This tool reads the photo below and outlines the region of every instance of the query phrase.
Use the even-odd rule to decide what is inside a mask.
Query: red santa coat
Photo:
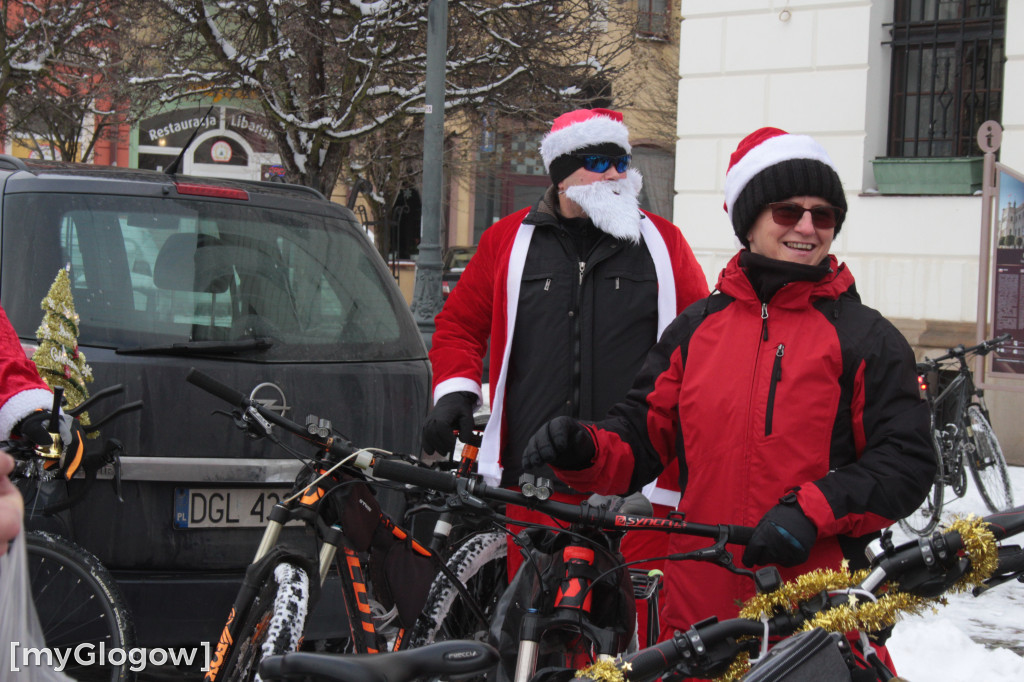
[[[0,307],[0,440],[8,439],[16,424],[28,414],[38,409],[52,409],[53,395],[39,375],[34,363],[29,359],[5,312]]]
[[[500,480],[507,368],[511,345],[510,330],[514,331],[523,269],[535,226],[523,222],[531,209],[524,209],[502,219],[486,230],[471,264],[463,274],[459,285],[437,319],[430,357],[434,374],[434,401],[451,392],[468,391],[482,398],[482,361],[490,337],[490,393],[491,417],[484,434],[478,461],[480,473],[492,481]],[[658,216],[644,211],[646,219],[640,221],[642,237],[655,266],[658,283],[658,336],[686,305],[707,295],[708,289],[704,274],[678,227]],[[652,502],[672,507],[678,502],[678,472],[674,466],[644,490]]]

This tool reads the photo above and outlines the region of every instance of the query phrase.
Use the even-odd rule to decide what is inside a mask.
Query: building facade
[[[981,151],[975,139],[981,122],[996,119],[1003,129],[999,162],[1024,171],[1024,0],[683,0],[681,4],[680,73],[676,158],[674,219],[689,239],[712,285],[725,262],[739,247],[722,206],[728,157],[745,134],[765,125],[814,136],[828,150],[845,184],[850,216],[832,249],[854,272],[862,299],[897,323],[920,355],[940,353],[951,345],[974,342],[978,317],[981,223]],[[987,393],[996,429],[1010,460],[1024,465],[1024,430],[1018,417],[1024,404],[1018,380],[1005,381],[1007,388]]]

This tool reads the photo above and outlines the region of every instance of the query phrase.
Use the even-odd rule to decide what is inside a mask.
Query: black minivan
[[[421,423],[429,402],[430,373],[424,342],[397,285],[351,212],[311,189],[293,185],[165,175],[160,172],[24,160],[2,156],[0,168],[0,300],[28,352],[32,352],[42,317],[40,304],[60,268],[69,266],[73,301],[80,318],[79,346],[94,374],[91,393],[116,383],[125,385],[124,401],[142,399],[145,407],[102,426],[101,436],[124,442],[121,503],[110,480],[98,480],[83,502],[55,522],[58,530],[93,553],[115,574],[133,610],[140,646],[170,646],[217,639],[245,566],[250,562],[274,498],[289,487],[298,469],[297,461],[271,442],[250,440],[220,414],[227,406],[184,380],[192,366],[274,408],[292,420],[304,422],[309,412],[328,419],[354,443],[405,452],[417,452]],[[330,630],[342,615],[317,613],[313,624]],[[295,543],[312,543],[302,527],[289,530]],[[118,401],[109,399],[94,409],[99,417]]]

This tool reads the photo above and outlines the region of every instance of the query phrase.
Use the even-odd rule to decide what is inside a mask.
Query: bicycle
[[[863,622],[885,620],[891,625],[902,608],[924,608],[947,592],[971,590],[975,596],[995,586],[1013,580],[1024,581],[1024,548],[1017,545],[997,546],[987,538],[998,542],[1024,531],[1024,506],[977,520],[956,522],[953,528],[895,546],[888,531],[867,549],[871,567],[850,577],[849,585],[835,584],[819,590],[827,582],[841,583],[826,576],[805,575],[787,590],[772,567],[758,572],[761,601],[751,611],[761,610],[761,617],[745,616],[719,621],[711,617],[652,647],[621,658],[602,670],[585,671],[576,677],[587,682],[614,679],[642,682],[683,677],[738,679],[748,682],[777,682],[794,679],[828,682],[850,682],[855,666],[847,638],[829,627],[863,629]],[[877,680],[893,679],[892,672],[869,654],[868,659]],[[747,671],[743,658],[757,656]],[[783,637],[772,646],[768,637]]]
[[[948,350],[946,354],[933,359],[927,358],[917,364],[919,384],[928,403],[932,421],[931,431],[936,462],[936,473],[932,488],[922,505],[913,513],[898,523],[909,534],[925,535],[933,531],[939,523],[945,502],[945,488],[950,487],[957,498],[963,497],[967,487],[966,472],[968,468],[989,511],[996,512],[1013,506],[1013,496],[1004,455],[992,428],[982,389],[975,387],[973,374],[968,361],[970,357],[987,355],[1010,337],[1009,333],[968,348],[961,344]]]
[[[100,652],[115,649],[129,650],[135,646],[135,633],[130,611],[118,586],[110,573],[94,555],[59,533],[31,529],[25,533],[28,575],[33,601],[46,647],[51,650],[80,652],[82,656],[70,656],[65,672],[76,680],[124,682],[135,678],[129,662],[114,663]],[[14,456],[16,464],[11,476],[25,499],[25,522],[41,517],[49,517],[75,506],[84,496],[102,467],[113,464],[115,489],[119,482],[119,464],[124,445],[110,438],[100,450],[84,451],[80,459],[68,460],[59,447],[57,416],[62,400],[62,388],[54,388],[53,419],[47,428],[54,436],[54,447],[36,447],[26,439],[3,441],[0,446]],[[84,482],[76,493],[39,509],[38,503],[51,483],[70,482],[80,470],[84,476]],[[75,408],[66,410],[65,414],[76,417],[102,399],[123,391],[123,386],[115,385],[98,392]],[[123,405],[82,430],[87,434],[94,433],[105,423],[125,412],[142,408],[141,400]]]
[[[644,505],[646,514],[638,514],[636,508],[615,506],[616,498],[595,497],[576,505],[549,500],[550,490],[542,480],[526,478],[521,491],[492,487],[475,477],[455,477],[448,473],[415,467],[395,459],[367,453],[356,456],[355,465],[372,471],[372,476],[448,493],[448,504],[464,513],[495,513],[484,504],[489,501],[529,507],[570,524],[568,528],[553,529],[543,526],[517,534],[526,560],[501,598],[489,628],[488,640],[498,645],[501,657],[496,679],[523,682],[532,678],[539,669],[561,665],[570,657],[581,652],[605,661],[628,649],[632,635],[634,589],[617,545],[623,531],[643,529],[687,534],[715,539],[713,544],[699,550],[670,557],[677,560],[706,560],[743,575],[751,572],[735,567],[725,543],[746,544],[753,529],[744,526],[695,524],[684,520],[678,513],[665,518],[650,517],[650,503],[640,495],[631,499]],[[435,581],[438,594],[452,587],[443,584],[451,578],[439,576]]]
[[[365,476],[348,462],[361,451],[332,429],[328,420],[309,415],[305,427],[287,419],[194,368],[185,379],[233,406],[232,421],[254,438],[267,438],[287,449],[271,430],[275,425],[313,446],[314,456],[293,455],[308,461],[297,476],[292,492],[272,509],[262,538],[229,613],[204,679],[210,682],[253,679],[258,673],[260,661],[269,656],[300,649],[306,618],[329,574],[337,577],[347,618],[345,648],[358,654],[402,650],[429,642],[430,634],[409,633],[422,610],[434,573],[448,570],[441,556],[450,548],[452,523],[438,524],[436,541],[428,546],[416,540],[413,532],[398,524],[382,511]],[[279,543],[284,524],[297,519],[313,530],[320,545],[316,558]],[[474,535],[468,532],[464,541],[463,547],[472,546]],[[464,590],[464,604],[475,605],[475,600]],[[463,464],[468,467],[472,456],[464,449]]]

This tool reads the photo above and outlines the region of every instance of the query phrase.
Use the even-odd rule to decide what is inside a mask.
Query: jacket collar
[[[829,254],[828,261],[830,272],[818,281],[795,281],[784,286],[774,295],[769,303],[774,306],[792,308],[805,307],[817,299],[836,299],[845,292],[853,289],[854,279],[845,264],[840,264],[834,255]],[[750,302],[760,306],[761,302],[748,278],[739,265],[741,251],[734,255],[720,275],[716,289],[736,299]]]

